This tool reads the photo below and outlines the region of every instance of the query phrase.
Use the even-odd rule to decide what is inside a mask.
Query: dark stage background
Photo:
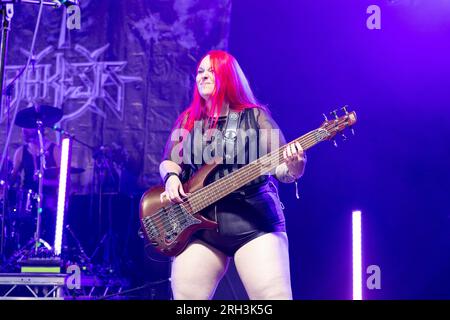
[[[113,158],[114,176],[104,190],[103,210],[99,211],[99,191],[93,152],[75,144],[73,165],[86,168],[86,173],[73,178],[69,220],[88,252],[92,253],[112,225],[112,234],[99,249],[97,259],[115,259],[118,269],[136,285],[165,278],[168,274],[168,263],[158,263],[145,258],[138,235],[137,204],[143,190],[159,182],[157,167],[172,122],[189,101],[197,59],[211,49],[226,49],[238,59],[260,101],[268,105],[287,138],[291,140],[319,126],[322,121],[321,115],[348,104],[358,115],[355,135],[335,149],[331,143],[323,143],[309,151],[306,172],[300,183],[300,200],[296,200],[293,185],[282,185],[280,190],[288,225],[293,293],[295,299],[352,299],[351,211],[358,208],[363,214],[363,271],[371,264],[381,267],[381,290],[362,290],[365,299],[450,299],[450,146],[447,140],[450,136],[450,2],[445,0],[279,1],[234,0],[202,1],[160,0],[94,1],[84,0],[82,6],[82,30],[63,31],[61,12],[46,9],[37,53],[52,45],[54,50],[37,63],[42,77],[27,85],[31,93],[22,97],[20,108],[38,98],[63,109],[67,117],[61,125],[95,147],[103,145]],[[20,49],[28,49],[37,9],[23,6],[16,11],[10,45],[9,66],[24,64],[25,56]],[[218,290],[217,298],[245,298],[245,293],[232,267]],[[368,6],[374,4],[381,7],[381,30],[369,30],[366,25]],[[158,287],[158,295],[144,291],[143,296],[164,298],[168,293]],[[18,129],[13,138],[13,149],[21,143]],[[17,70],[10,66],[8,78]],[[115,249],[105,253],[106,244]],[[45,78],[45,72],[59,76]]]
[[[266,3],[251,0],[233,2],[230,42],[230,50],[238,59],[249,76],[258,97],[270,106],[276,119],[288,138],[292,139],[320,124],[320,114],[347,104],[358,113],[357,135],[336,149],[329,143],[310,150],[306,173],[300,184],[301,200],[296,202],[292,186],[282,187],[282,199],[285,203],[290,238],[292,277],[295,297],[299,299],[348,299],[352,297],[351,276],[351,210],[360,209],[363,215],[363,269],[370,265],[378,265],[381,269],[381,290],[364,290],[363,295],[369,299],[450,299],[450,277],[448,272],[450,264],[450,145],[448,141],[450,134],[450,59],[450,3],[446,1],[281,1]],[[372,3],[381,7],[381,30],[369,30],[366,26],[366,10]]]

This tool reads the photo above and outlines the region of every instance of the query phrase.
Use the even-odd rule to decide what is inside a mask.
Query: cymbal
[[[51,106],[43,105],[39,105],[24,109],[18,112],[16,117],[15,124],[20,127],[25,128],[37,128],[37,121],[42,121],[44,127],[52,127],[56,123],[61,120],[63,115],[62,110]]]
[[[56,175],[58,175],[60,172],[60,168],[58,167],[49,167],[44,170],[45,174]],[[83,168],[71,167],[70,169],[70,173],[73,174],[80,174],[84,172],[86,170]]]

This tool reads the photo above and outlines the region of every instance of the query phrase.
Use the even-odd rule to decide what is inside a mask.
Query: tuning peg
[[[325,113],[321,114],[323,115],[325,121],[328,121],[328,119]]]
[[[343,137],[343,141],[346,141],[347,139],[346,135],[343,133],[341,133],[342,137]]]
[[[355,130],[351,127],[350,129],[352,133],[352,135],[355,135]]]
[[[334,117],[338,120],[339,118],[337,114],[337,110],[335,110],[329,113],[335,116]]]
[[[344,114],[348,115],[348,111],[347,110],[348,105],[346,105],[342,108],[341,109],[346,113]]]
[[[336,147],[338,147],[338,145],[335,139],[333,139],[333,145]]]

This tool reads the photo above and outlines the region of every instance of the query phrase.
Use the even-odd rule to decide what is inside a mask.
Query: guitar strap
[[[227,121],[225,127],[224,137],[225,147],[224,151],[227,164],[232,164],[234,160],[235,152],[234,153],[235,148],[235,144],[237,139],[237,129],[238,129],[242,112],[236,112],[230,110],[228,114]]]

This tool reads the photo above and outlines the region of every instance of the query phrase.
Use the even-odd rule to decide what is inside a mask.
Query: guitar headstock
[[[318,131],[321,131],[320,138],[322,140],[332,140],[339,132],[346,140],[346,136],[342,133],[346,128],[350,128],[352,133],[354,134],[354,131],[352,127],[357,121],[356,113],[355,111],[347,112],[347,106],[344,106],[342,109],[344,113],[342,116],[337,115],[337,109],[330,113],[335,119],[328,119],[324,113],[323,115],[325,120],[320,127]],[[334,141],[335,146],[337,146],[336,142]]]

